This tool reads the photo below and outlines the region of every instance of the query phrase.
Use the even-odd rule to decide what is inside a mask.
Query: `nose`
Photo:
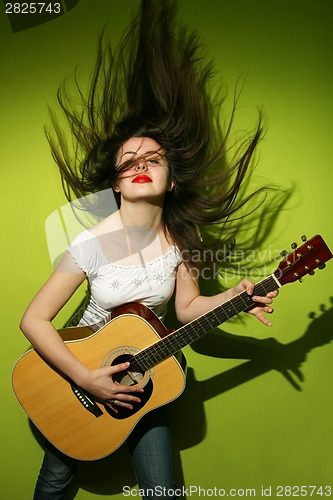
[[[135,167],[135,171],[139,172],[144,171],[146,171],[148,168],[146,161],[144,159],[140,159],[136,162]]]

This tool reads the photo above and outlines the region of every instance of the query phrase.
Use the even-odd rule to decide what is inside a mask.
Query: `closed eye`
[[[161,159],[159,158],[161,157],[154,157],[152,158],[148,158],[147,161],[148,162],[152,164],[159,164]]]

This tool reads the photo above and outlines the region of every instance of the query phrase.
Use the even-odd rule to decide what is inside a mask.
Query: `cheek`
[[[130,169],[123,172],[119,173],[114,181],[112,181],[112,187],[115,191],[116,192],[120,192],[121,188],[121,185],[125,182],[127,178],[131,178],[132,176],[130,170]]]
[[[174,182],[171,176],[170,172],[168,172],[166,179],[166,184],[167,190],[172,190],[174,186]]]

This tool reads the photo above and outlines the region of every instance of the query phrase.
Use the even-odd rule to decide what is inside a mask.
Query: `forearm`
[[[81,272],[72,272],[74,273],[54,271],[48,280],[39,291],[33,299],[25,312],[20,324],[20,328],[30,342],[41,356],[58,370],[78,384],[81,385],[89,371],[71,352],[63,341],[57,331],[51,323],[54,318],[84,280],[86,276]]]
[[[253,305],[246,311],[255,316],[265,325],[271,326],[271,322],[266,319],[262,312],[271,314],[274,311],[270,305],[273,299],[277,295],[277,291],[268,293],[266,296],[259,296],[253,295],[254,291],[254,285],[251,281],[244,279],[236,286],[226,291],[213,296],[201,296],[198,286],[189,286],[190,281],[183,282],[182,286],[178,287],[178,291],[182,289],[183,293],[176,300],[176,311],[178,319],[183,323],[187,323],[202,315],[231,299],[240,293],[244,291],[253,297]]]
[[[195,319],[211,310],[234,297],[237,294],[233,288],[226,291],[213,296],[204,296],[199,294],[190,301],[183,309],[178,311],[177,316],[180,321],[185,324]]]
[[[85,382],[89,375],[89,369],[82,364],[72,353],[67,347],[60,336],[57,331],[49,321],[31,318],[28,316],[23,318],[20,327],[24,334],[39,354],[49,363],[80,386],[84,388]]]

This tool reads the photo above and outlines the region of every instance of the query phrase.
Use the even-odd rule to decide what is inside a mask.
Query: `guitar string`
[[[136,365],[144,371],[154,366],[160,362],[178,352],[181,348],[198,339],[208,331],[216,327],[220,324],[250,307],[253,302],[251,297],[244,291],[206,314],[189,323],[133,356],[132,360],[130,360],[131,366]],[[277,289],[277,284],[272,275],[270,276],[255,285],[254,294],[265,296],[270,291]]]
[[[227,304],[225,303],[212,311],[183,327],[154,345],[147,348],[136,355],[139,359],[140,365],[143,360],[145,365],[153,363],[153,365],[178,351],[182,347],[190,342],[199,338],[207,331],[219,325],[223,321],[232,317],[239,312],[247,308],[251,305],[252,301],[245,292],[233,298]],[[261,281],[256,287],[255,293],[267,294],[267,290]],[[209,321],[212,316],[213,322]],[[247,301],[243,299],[246,297]],[[231,304],[234,308],[230,307]],[[196,327],[198,326],[201,331]]]

